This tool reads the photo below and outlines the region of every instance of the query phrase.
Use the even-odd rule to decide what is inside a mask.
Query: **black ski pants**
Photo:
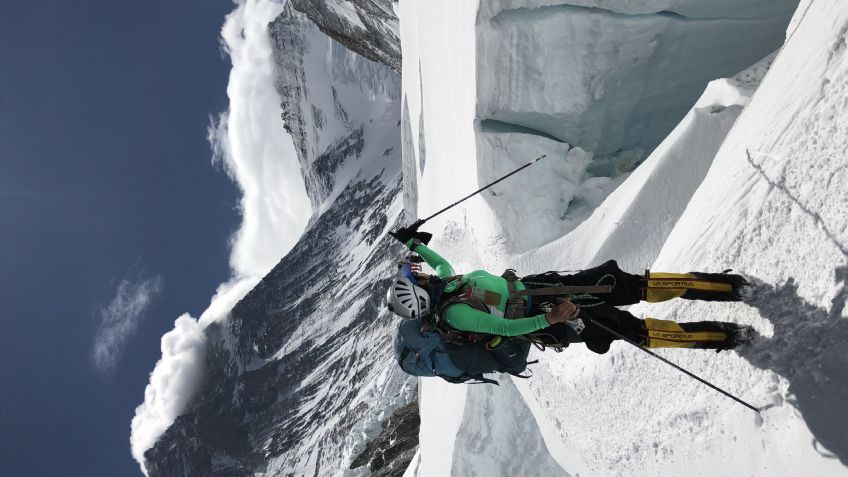
[[[638,303],[643,299],[645,280],[643,276],[622,271],[614,260],[610,260],[599,266],[571,274],[562,274],[558,272],[547,272],[521,278],[521,282],[528,288],[538,288],[564,286],[610,285],[612,289],[610,293],[581,295],[566,297],[533,296],[530,301],[528,315],[542,314],[546,308],[555,304],[557,298],[569,298],[580,308],[580,312],[586,327],[579,335],[569,326],[563,323],[553,324],[539,332],[551,335],[562,344],[582,342],[591,350],[597,353],[604,353],[608,351],[612,342],[618,338],[597,326],[592,326],[591,321],[596,320],[638,343],[643,340],[643,321],[630,313],[615,307]]]

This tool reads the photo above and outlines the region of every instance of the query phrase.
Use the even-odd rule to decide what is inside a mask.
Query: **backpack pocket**
[[[497,347],[491,350],[490,354],[500,363],[501,367],[500,371],[512,374],[519,374],[525,370],[527,366],[527,358],[529,354],[531,343],[513,338],[505,338],[503,342]]]
[[[444,343],[444,350],[450,357],[455,366],[470,375],[476,375],[501,371],[501,364],[485,347],[483,343],[466,343],[461,345],[450,343]]]

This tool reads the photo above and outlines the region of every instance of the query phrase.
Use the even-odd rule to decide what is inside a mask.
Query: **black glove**
[[[426,245],[432,238],[432,234],[425,232],[420,232],[416,230],[408,228],[401,228],[388,234],[405,245],[410,239],[415,239]]]
[[[429,243],[432,238],[432,234],[426,232],[422,232],[416,231],[413,235],[413,237],[425,245]]]
[[[409,240],[413,238],[413,234],[416,233],[406,228],[401,228],[396,231],[392,232],[388,234],[403,244],[406,244]]]

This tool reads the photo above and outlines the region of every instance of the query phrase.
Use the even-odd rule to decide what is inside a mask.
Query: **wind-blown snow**
[[[92,358],[95,366],[100,372],[109,373],[113,371],[123,353],[123,349],[127,341],[136,331],[148,308],[154,299],[162,292],[164,285],[164,277],[157,275],[149,278],[139,277],[134,279],[130,277],[125,278],[118,284],[115,297],[108,305],[101,308],[99,313],[101,320],[96,334]]]
[[[219,286],[207,309],[198,320],[186,314],[176,320],[174,329],[162,336],[162,356],[153,369],[143,402],[137,409],[131,425],[131,453],[144,470],[144,454],[183,411],[184,407],[192,398],[203,370],[204,337],[201,330],[210,323],[225,317],[230,310],[279,260],[295,244],[312,212],[299,171],[299,166],[291,138],[280,131],[283,125],[279,113],[280,98],[275,88],[274,64],[267,26],[282,10],[282,4],[269,0],[242,0],[227,18],[222,28],[222,43],[233,64],[228,87],[229,108],[210,129],[210,139],[217,158],[243,193],[240,203],[242,224],[232,239],[230,262],[233,278]]]
[[[312,213],[299,171],[299,165],[291,137],[279,132],[283,124],[280,118],[279,106],[281,99],[275,87],[275,74],[272,48],[268,32],[268,23],[278,15],[282,9],[279,3],[267,0],[245,0],[228,16],[222,29],[223,45],[233,64],[228,85],[229,110],[221,117],[215,130],[210,132],[216,150],[228,173],[242,190],[241,206],[243,221],[233,240],[231,263],[235,277],[262,277],[295,244]]]
[[[137,408],[131,426],[131,444],[133,457],[137,460],[146,474],[143,453],[154,445],[156,441],[182,412],[183,408],[193,396],[201,378],[203,370],[205,337],[196,320],[186,314],[177,319],[173,330],[163,336],[161,342],[162,357],[152,372],[149,383],[145,390],[144,403]]]
[[[599,357],[576,344],[562,353],[535,353],[534,378],[507,386],[453,386],[434,380],[421,380],[421,451],[407,475],[448,475],[477,468],[489,475],[516,475],[490,462],[507,462],[526,471],[552,458],[561,470],[547,466],[543,475],[848,475],[848,411],[848,363],[843,351],[848,343],[848,237],[846,152],[848,135],[848,4],[804,2],[791,23],[788,42],[768,70],[771,56],[732,78],[715,81],[687,104],[690,110],[650,156],[572,232],[536,250],[514,256],[516,236],[548,233],[520,214],[538,214],[501,205],[504,192],[544,195],[556,203],[563,190],[549,190],[530,168],[523,179],[504,184],[494,197],[475,198],[427,224],[436,235],[432,244],[461,271],[517,266],[525,274],[551,269],[580,269],[614,257],[630,271],[718,271],[734,267],[759,283],[759,295],[748,304],[676,301],[630,308],[638,315],[683,321],[711,319],[751,324],[764,336],[739,351],[660,350],[661,354],[762,408],[762,417],[624,343],[616,343],[608,354]],[[505,163],[492,152],[499,148],[517,164],[558,147],[560,156],[571,148],[546,136],[526,130],[493,131],[478,121],[484,70],[467,68],[483,50],[468,34],[485,14],[508,4],[504,2],[481,2],[481,14],[466,6],[447,18],[435,14],[447,4],[400,2],[404,66],[405,118],[410,132],[404,154],[415,166],[419,216],[425,216],[482,185],[484,172]],[[705,15],[705,2],[639,2],[685,15]],[[776,15],[773,2],[751,2],[738,10],[745,19]],[[520,449],[509,455],[507,441],[534,442],[542,437],[549,456]],[[509,94],[529,94],[520,83],[511,83]],[[609,9],[636,2],[591,2]],[[515,1],[509,6],[536,6],[555,2]],[[716,11],[727,11],[739,3],[717,2]],[[538,427],[523,427],[529,409]],[[479,175],[469,174],[467,162],[475,162]],[[568,101],[545,93],[538,100]],[[484,136],[494,133],[505,134],[501,142]],[[527,54],[513,60],[533,61]]]

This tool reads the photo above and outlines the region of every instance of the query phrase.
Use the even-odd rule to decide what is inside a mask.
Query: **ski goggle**
[[[400,269],[400,274],[411,281],[418,286],[418,283],[409,263],[403,263]]]

